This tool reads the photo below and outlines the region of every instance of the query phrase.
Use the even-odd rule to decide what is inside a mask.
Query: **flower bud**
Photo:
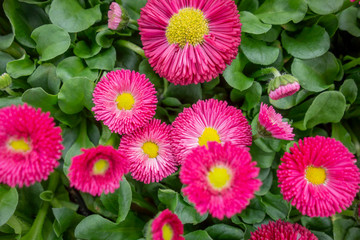
[[[278,100],[285,97],[290,96],[297,92],[300,88],[300,85],[297,79],[293,76],[289,74],[285,74],[283,75],[277,76],[270,81],[268,89],[268,93],[270,98],[274,100]]]
[[[6,89],[7,88],[11,85],[12,81],[11,77],[8,75],[10,74],[4,73],[0,76],[0,90]]]
[[[112,2],[110,5],[110,9],[108,12],[108,28],[114,30],[119,30],[127,26],[129,19],[128,15],[125,9],[120,5],[116,2]]]

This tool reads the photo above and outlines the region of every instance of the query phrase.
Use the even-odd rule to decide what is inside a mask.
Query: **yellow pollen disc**
[[[18,140],[14,140],[9,142],[11,143],[9,144],[13,149],[13,150],[21,152],[26,152],[30,150],[30,148],[29,144],[22,139]]]
[[[164,226],[163,224],[162,231],[162,236],[164,240],[171,240],[173,237],[173,231],[170,225],[169,224],[165,224]]]
[[[119,95],[118,95],[116,99],[117,104],[117,108],[120,110],[131,110],[135,102],[135,100],[133,96],[129,93],[123,93]]]
[[[158,156],[158,152],[159,148],[157,144],[148,141],[143,144],[142,148],[145,154],[146,154],[150,157],[148,158],[154,158]]]
[[[208,146],[207,143],[213,141],[220,143],[221,143],[220,138],[220,137],[215,129],[210,127],[206,127],[203,132],[201,136],[199,137],[198,142],[200,146],[202,146],[206,145],[206,147]]]
[[[205,18],[202,11],[198,9],[190,8],[182,8],[178,13],[173,15],[170,19],[166,31],[166,38],[170,44],[179,44],[180,47],[184,47],[188,43],[194,46],[203,42],[205,34],[206,35],[209,33],[208,22]]]
[[[109,168],[109,164],[107,160],[101,159],[97,160],[93,166],[93,174],[96,175],[104,175],[108,169]]]
[[[326,179],[326,173],[325,169],[321,167],[317,167],[309,166],[306,170],[306,176],[305,176],[308,181],[315,185],[319,185],[324,183]]]
[[[229,183],[231,176],[226,168],[222,167],[213,167],[208,174],[208,179],[210,183],[214,189],[219,190],[223,189]]]

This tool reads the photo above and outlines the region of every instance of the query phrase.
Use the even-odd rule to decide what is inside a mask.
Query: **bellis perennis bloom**
[[[151,222],[150,231],[146,239],[149,240],[182,240],[186,239],[182,236],[183,232],[183,225],[177,215],[172,213],[169,209],[166,209],[163,211],[155,217],[155,219]]]
[[[281,75],[277,76],[270,81],[268,89],[268,93],[270,98],[274,100],[278,100],[285,97],[290,96],[296,93],[300,89],[300,85],[297,79],[293,76],[289,74],[283,74],[285,75]]]
[[[277,172],[279,185],[285,200],[289,201],[303,214],[312,217],[328,217],[349,207],[354,199],[359,189],[360,177],[359,169],[355,164],[356,161],[354,157],[342,143],[332,138],[327,138],[320,136],[308,137],[301,140],[290,149],[290,153],[286,152],[281,161],[282,161]]]

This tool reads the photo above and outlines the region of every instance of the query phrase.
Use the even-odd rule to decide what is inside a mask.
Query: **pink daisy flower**
[[[154,220],[152,220],[150,228],[151,228],[150,239],[155,240],[184,240],[186,239],[182,236],[183,232],[183,225],[177,215],[172,213],[169,209],[166,209],[156,216]]]
[[[266,225],[264,224],[254,232],[251,235],[250,240],[317,240],[318,238],[306,228],[296,223],[295,224],[287,222],[283,222],[281,219],[275,222],[271,221]]]
[[[127,24],[129,19],[128,18],[126,11],[117,3],[116,2],[112,2],[110,5],[108,13],[108,28],[113,30],[117,30],[123,28]]]
[[[255,167],[256,163],[251,161],[251,156],[247,149],[236,146],[230,143],[221,144],[214,142],[210,142],[207,149],[205,146],[195,148],[187,157],[180,170],[180,181],[187,186],[182,189],[184,195],[188,197],[189,201],[195,204],[195,208],[200,214],[204,214],[208,210],[211,215],[221,220],[225,216],[229,218],[245,209],[249,202],[254,196],[255,191],[259,190],[261,185],[261,181],[255,178],[259,175],[259,168]]]
[[[232,60],[236,57],[240,43],[241,27],[237,7],[233,0],[149,0],[141,12],[140,19],[138,20],[140,33],[144,51],[151,65],[158,74],[173,83],[183,85],[208,81],[214,78],[226,68],[226,64],[230,64]]]
[[[271,137],[279,139],[289,140],[293,140],[295,135],[294,133],[293,135],[293,129],[290,125],[289,123],[285,122],[282,121],[282,115],[278,113],[275,112],[274,108],[263,103],[261,103],[260,112],[259,111],[258,122],[258,134],[263,137]]]
[[[270,90],[269,95],[270,98],[274,100],[278,100],[285,97],[290,96],[296,93],[300,89],[300,85],[298,82],[294,82],[289,84],[280,86],[274,90]]]
[[[170,136],[171,130],[171,126],[164,123],[157,119],[153,119],[149,124],[136,130],[130,134],[123,136],[118,150],[130,161],[130,171],[134,179],[138,180],[147,184],[151,182],[157,182],[170,175],[176,171],[176,162],[171,145],[171,140]]]
[[[206,145],[209,141],[215,141],[220,143],[231,142],[236,145],[243,146],[250,146],[252,141],[251,132],[251,128],[241,111],[232,106],[228,106],[227,101],[219,101],[215,99],[210,99],[206,100],[200,100],[190,108],[186,108],[178,116],[172,124],[173,128],[172,134],[174,151],[180,165],[188,154],[194,147]]]
[[[357,0],[349,0],[352,2],[359,1]],[[359,3],[360,5],[360,2]]]
[[[102,146],[100,145],[96,147],[88,149],[82,149],[83,154],[73,157],[69,172],[70,186],[75,188],[81,191],[89,193],[94,196],[99,196],[103,193],[107,194],[112,193],[118,188],[120,187],[120,182],[124,174],[128,173],[129,166],[129,162],[121,153],[110,146]]]
[[[92,110],[94,111],[95,117],[98,121],[102,120],[105,125],[112,131],[120,134],[129,133],[133,131],[137,128],[141,127],[148,123],[155,114],[157,100],[156,95],[156,91],[153,84],[146,78],[144,74],[141,75],[135,71],[125,70],[110,71],[96,86],[93,95],[93,101],[95,105]]]
[[[332,138],[327,138],[320,136],[314,137],[307,137],[301,140],[290,149],[290,153],[286,152],[281,160],[282,161],[277,172],[279,184],[280,188],[285,200],[289,201],[303,214],[312,217],[326,217],[334,215],[336,212],[340,212],[350,206],[356,195],[359,189],[360,177],[359,169],[355,164],[356,161],[354,157],[342,143]]]
[[[63,147],[60,127],[56,127],[53,118],[49,117],[50,113],[43,113],[40,109],[36,109],[26,104],[17,106],[11,106],[0,109],[0,183],[4,183],[12,187],[19,186],[29,186],[42,180],[46,180],[50,174],[59,165],[59,161]]]

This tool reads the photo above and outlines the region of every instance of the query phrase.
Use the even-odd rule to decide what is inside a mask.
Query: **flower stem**
[[[355,58],[357,59],[354,59],[351,61],[343,65],[343,67],[344,71],[348,70],[358,65],[360,65],[360,58]]]
[[[138,27],[139,26],[137,20],[131,19],[130,18],[129,23],[134,25]]]
[[[20,94],[14,91],[8,87],[2,90],[6,91],[9,95],[16,97],[21,95]]]
[[[131,42],[124,40],[119,40],[115,43],[119,46],[125,47],[133,51],[139,55],[145,58],[146,58],[144,52],[142,48],[138,46]]]
[[[277,77],[281,76],[280,72],[274,67],[271,67],[267,68],[261,69],[257,71],[253,74],[252,75],[251,77],[255,78],[270,74],[273,74],[275,78],[276,77]]]
[[[23,237],[20,239],[25,240],[41,240],[43,239],[42,234],[42,230],[49,206],[50,206],[50,202],[44,202],[39,210],[34,222],[28,233]],[[55,171],[50,175],[49,179],[50,177],[48,188],[49,191],[55,192],[56,189],[59,181],[59,175],[60,174]]]

